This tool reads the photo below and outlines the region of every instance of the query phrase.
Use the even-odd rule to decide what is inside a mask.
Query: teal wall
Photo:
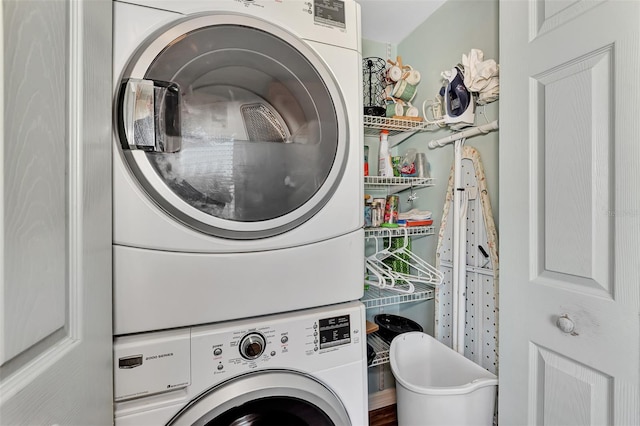
[[[397,46],[363,40],[363,57],[376,56],[387,59],[387,50],[394,61],[397,54],[402,57],[403,63],[410,65],[421,72],[421,81],[413,104],[422,112],[423,101],[434,99],[442,85],[441,71],[450,69],[461,62],[463,53],[467,55],[472,48],[483,50],[485,59],[495,59],[499,64],[498,23],[498,0],[448,0],[432,15]],[[436,183],[434,187],[417,191],[418,199],[412,206],[403,201],[404,211],[413,208],[433,211],[435,230],[439,230],[449,174],[453,160],[453,144],[435,149],[428,149],[428,141],[453,133],[447,128],[434,131],[425,131],[417,133],[396,147],[392,155],[401,155],[409,148],[414,148],[421,152],[425,152],[430,165],[431,174]],[[498,143],[499,131],[468,139],[466,144],[478,149],[484,166],[495,222],[498,226]],[[476,109],[476,125],[498,119],[498,101]],[[424,252],[418,253],[431,263],[435,263],[437,236],[417,240],[424,246]],[[372,137],[365,137],[365,144],[370,146],[370,168],[377,158],[377,139]]]
[[[385,59],[387,58],[387,51],[390,57],[395,57],[397,52],[397,46],[389,44],[382,43],[364,39],[366,40],[362,40],[362,48],[363,52],[362,54],[363,58],[372,56],[373,57],[379,57]]]
[[[498,23],[498,0],[449,0],[397,46],[363,39],[363,57],[373,56],[395,60],[397,55],[402,56],[403,63],[410,65],[421,72],[421,81],[416,98],[413,103],[422,112],[423,101],[435,98],[442,84],[441,72],[452,68],[462,60],[462,54],[468,54],[472,48],[482,49],[485,59],[495,59],[499,64]],[[436,235],[427,237],[414,238],[412,250],[434,266],[437,242],[437,234],[440,225],[449,175],[453,160],[453,144],[430,150],[427,145],[430,140],[449,135],[451,131],[445,128],[435,131],[426,131],[415,134],[393,149],[392,155],[402,155],[409,147],[425,153],[430,164],[431,175],[435,178],[435,186],[417,190],[418,199],[411,205],[406,200],[409,190],[401,193],[401,212],[414,208],[432,211]],[[499,131],[468,139],[466,144],[478,149],[484,166],[495,222],[498,226],[498,146]],[[367,310],[367,316],[369,320],[378,312],[397,314],[413,319],[422,325],[427,333],[433,334],[434,305],[432,300]],[[369,392],[373,393],[394,386],[394,381],[388,365],[369,369]],[[476,125],[498,119],[498,101],[476,110]],[[375,174],[377,170],[378,139],[367,135],[364,143],[370,147],[369,158],[371,174]]]

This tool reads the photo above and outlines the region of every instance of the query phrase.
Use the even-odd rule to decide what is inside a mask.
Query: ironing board
[[[494,374],[498,374],[498,271],[497,232],[495,227],[483,168],[478,151],[472,147],[464,146],[462,157],[462,187],[466,188],[469,197],[467,209],[466,266],[465,346],[464,355]],[[435,301],[435,338],[452,348],[452,328],[453,216],[454,172],[453,167],[450,174],[439,234],[436,257],[436,268],[444,274],[444,279],[441,285],[436,288]]]

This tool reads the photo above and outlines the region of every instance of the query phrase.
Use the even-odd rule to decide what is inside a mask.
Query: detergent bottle
[[[379,161],[378,166],[378,175],[382,177],[394,177],[392,162],[391,157],[389,150],[388,134],[388,130],[384,129],[380,131]]]

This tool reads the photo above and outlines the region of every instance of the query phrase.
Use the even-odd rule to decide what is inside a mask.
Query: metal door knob
[[[575,325],[573,321],[569,318],[567,314],[564,314],[557,319],[556,324],[559,329],[563,332],[565,333],[569,333],[573,334],[575,327]]]

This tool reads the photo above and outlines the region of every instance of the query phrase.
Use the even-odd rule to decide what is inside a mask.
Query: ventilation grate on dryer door
[[[241,109],[248,138],[249,141],[286,142],[290,136],[286,126],[278,112],[268,105],[260,103],[242,105]]]

